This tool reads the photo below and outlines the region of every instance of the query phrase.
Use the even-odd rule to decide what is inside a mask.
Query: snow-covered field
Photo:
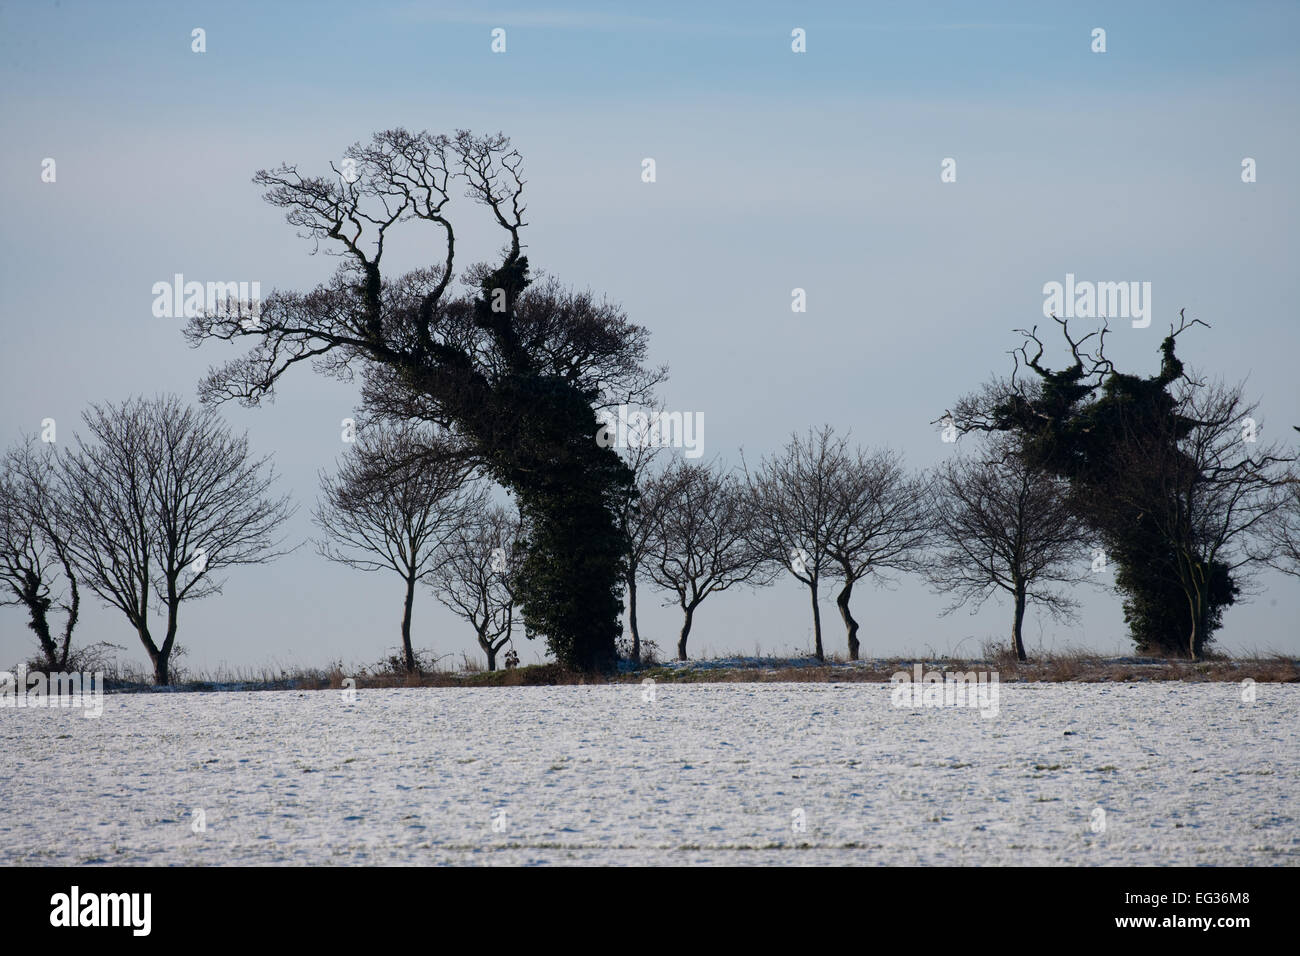
[[[0,864],[336,863],[863,864],[1300,864],[1300,685],[1259,685],[1252,704],[1233,683],[1003,684],[996,718],[972,709],[897,709],[886,684],[658,684],[651,701],[642,686],[361,690],[352,703],[339,691],[108,695],[98,720],[74,710],[0,710]]]

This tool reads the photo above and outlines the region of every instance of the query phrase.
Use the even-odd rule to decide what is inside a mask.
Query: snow
[[[642,685],[361,690],[350,704],[342,691],[107,695],[98,720],[72,710],[0,710],[5,783],[0,792],[0,864],[481,864],[1299,864],[1300,685],[1259,684],[1249,704],[1236,683],[1003,684],[996,718],[968,708],[894,708],[887,683],[658,684],[650,701]],[[195,833],[196,809],[204,810],[206,827]]]

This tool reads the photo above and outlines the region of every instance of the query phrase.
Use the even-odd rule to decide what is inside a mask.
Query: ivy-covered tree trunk
[[[475,322],[493,333],[507,362],[505,373],[478,408],[464,410],[465,421],[484,452],[494,476],[514,493],[526,527],[526,553],[517,581],[517,594],[527,634],[543,634],[558,663],[570,669],[605,672],[616,668],[627,542],[613,505],[632,486],[632,473],[612,447],[601,447],[595,439],[600,427],[592,407],[594,395],[584,393],[567,380],[539,373],[520,344],[508,317],[514,301],[529,283],[526,257],[511,255],[499,269],[483,277]]]
[[[58,651],[52,636],[48,621],[48,611],[52,602],[45,596],[43,583],[38,575],[31,570],[24,575],[19,597],[29,612],[29,626],[36,634],[42,655],[48,665],[54,665],[58,659]]]
[[[519,489],[519,500],[529,528],[528,549],[520,574],[521,609],[528,633],[543,634],[559,664],[581,670],[608,671],[616,666],[616,642],[620,629],[622,575],[620,567],[623,540],[612,514],[603,504],[603,489],[595,482],[588,482],[589,487],[572,486],[543,495]]]

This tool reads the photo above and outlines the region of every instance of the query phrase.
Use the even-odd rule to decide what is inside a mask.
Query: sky
[[[237,353],[213,343],[189,349],[178,320],[154,317],[152,286],[173,276],[306,290],[335,268],[261,199],[252,174],[285,161],[322,172],[351,144],[387,127],[507,133],[525,157],[529,225],[522,235],[534,268],[611,298],[651,332],[651,361],[671,367],[660,397],[667,409],[703,414],[706,456],[733,467],[777,450],[794,432],[827,422],[865,447],[892,447],[918,470],[959,452],[930,424],[962,394],[1008,368],[1017,328],[1043,322],[1044,284],[1066,280],[1151,282],[1150,327],[1114,322],[1107,350],[1120,368],[1149,373],[1178,309],[1211,325],[1179,337],[1179,353],[1192,367],[1247,386],[1261,404],[1262,438],[1286,437],[1300,420],[1297,229],[1300,218],[1300,5],[1293,3],[838,3],[815,4],[73,3],[0,3],[0,438],[7,445],[53,418],[66,448],[88,403],[170,391],[193,401],[203,372]],[[229,571],[224,594],[181,608],[182,667],[210,674],[376,661],[398,645],[403,582],[328,563],[308,544],[272,564]],[[274,404],[220,410],[277,468],[300,509],[285,531],[293,543],[310,540],[318,474],[342,453],[339,422],[356,408],[356,389],[301,368],[284,378]],[[905,575],[882,587],[860,584],[853,599],[865,656],[971,654],[1010,631],[1007,603],[940,616],[948,601]],[[769,588],[711,596],[695,615],[691,655],[802,653],[812,646],[807,593],[788,577]],[[1265,572],[1251,602],[1227,609],[1218,645],[1231,653],[1300,652],[1300,580]],[[1082,589],[1079,621],[1059,624],[1029,608],[1025,641],[1033,650],[1129,651],[1119,598],[1103,572]],[[423,591],[414,610],[415,645],[451,663],[482,658],[470,629]],[[127,620],[86,594],[77,642],[112,641],[126,662],[147,660]],[[467,199],[455,199],[461,264],[497,253],[502,236]],[[681,613],[643,586],[639,614],[643,633],[670,655]],[[385,253],[390,270],[441,261],[437,236],[410,228]],[[23,660],[36,646],[20,609],[0,607],[0,666]],[[829,588],[821,605],[827,651],[843,653],[846,643]],[[523,662],[542,660],[544,647],[518,639]],[[807,312],[791,312],[793,289],[806,290]],[[1243,159],[1255,160],[1256,182],[1242,182]],[[642,181],[643,159],[655,159],[656,181]],[[945,159],[955,160],[956,181],[940,181]],[[55,159],[55,182],[42,181],[43,160]],[[793,30],[804,30],[806,52],[792,51]],[[491,50],[496,28],[505,31],[505,52]],[[194,29],[204,30],[205,52],[192,50]]]

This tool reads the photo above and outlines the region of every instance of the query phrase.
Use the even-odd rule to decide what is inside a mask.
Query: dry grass
[[[1300,660],[1279,653],[1247,658],[1218,657],[1200,662],[1153,658],[1110,658],[1071,648],[1021,662],[1010,652],[989,653],[978,659],[951,658],[872,660],[849,664],[796,666],[791,662],[775,662],[762,666],[712,668],[698,667],[655,668],[642,674],[664,682],[888,682],[896,672],[910,672],[917,662],[926,670],[996,672],[1001,682],[1140,682],[1144,681],[1239,682],[1249,678],[1261,683],[1300,683]]]
[[[669,665],[651,665],[610,675],[593,675],[568,671],[553,663],[487,671],[478,659],[464,654],[459,669],[442,668],[440,659],[420,659],[418,671],[408,674],[393,655],[373,665],[349,666],[338,660],[322,668],[268,668],[179,675],[171,690],[339,690],[348,679],[358,688],[445,687],[501,687],[633,683],[649,679],[662,683],[729,683],[752,682],[835,683],[887,683],[896,672],[910,672],[917,663],[926,670],[995,672],[1001,682],[1076,682],[1211,681],[1277,683],[1300,683],[1300,660],[1278,653],[1236,658],[1219,657],[1199,662],[1141,657],[1106,657],[1075,649],[1031,656],[1027,662],[1019,662],[1004,647],[985,645],[980,658],[900,658],[845,662],[833,657],[820,663],[807,659],[768,658],[740,663],[701,661]],[[104,669],[106,690],[151,690],[151,674],[137,668],[110,666]]]

